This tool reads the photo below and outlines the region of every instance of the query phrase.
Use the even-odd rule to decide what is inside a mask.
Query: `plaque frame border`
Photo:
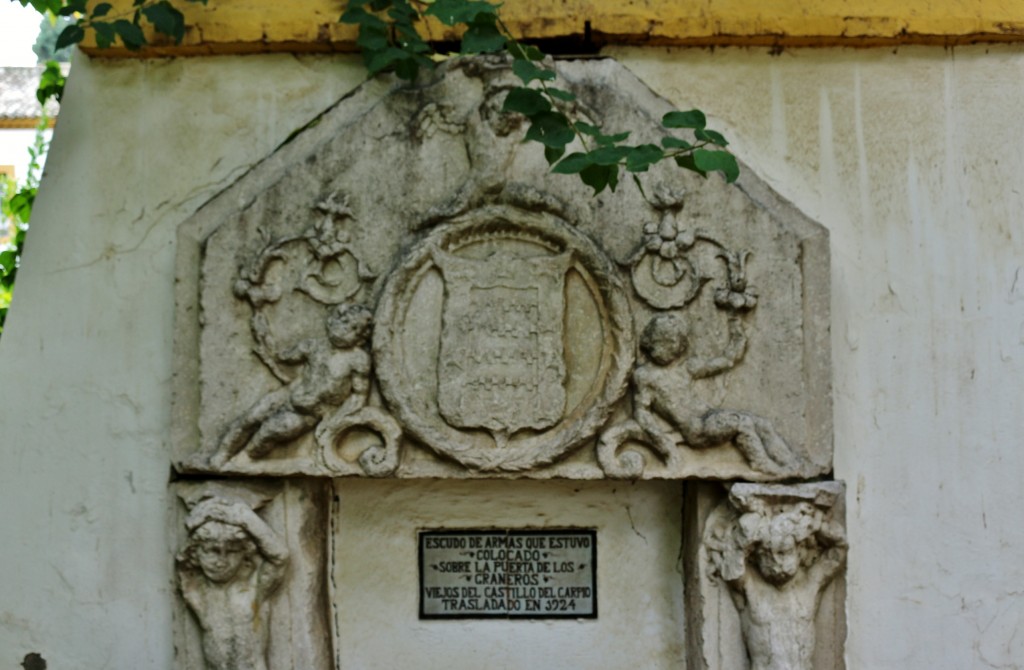
[[[455,529],[433,528],[422,528],[417,530],[418,594],[418,620],[425,621],[466,620],[512,620],[531,621],[561,619],[597,620],[599,611],[597,575],[598,571],[597,536],[598,528],[542,528],[534,529],[525,528],[463,528]],[[591,536],[591,585],[593,596],[593,606],[591,614],[541,613],[537,616],[533,613],[511,614],[425,614],[424,609],[423,585],[424,571],[424,552],[423,541],[424,537],[433,534],[472,536],[477,535],[558,535],[571,533]]]

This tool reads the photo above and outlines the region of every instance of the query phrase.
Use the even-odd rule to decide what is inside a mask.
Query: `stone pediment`
[[[174,398],[175,465],[182,472],[264,475],[439,477],[693,478],[774,480],[821,475],[831,470],[832,438],[829,333],[829,256],[827,231],[802,216],[745,167],[736,185],[661,165],[642,175],[643,192],[628,180],[595,198],[575,177],[551,175],[539,144],[523,142],[524,120],[501,111],[504,96],[516,80],[500,60],[455,60],[415,88],[367,81],[200,210],[179,232]],[[671,106],[611,59],[557,63],[562,85],[577,94],[576,117],[609,129],[632,131],[630,142],[657,142],[665,134],[658,121]]]

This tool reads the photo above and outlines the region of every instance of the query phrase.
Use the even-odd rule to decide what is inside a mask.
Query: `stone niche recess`
[[[660,165],[641,175],[643,192],[628,181],[596,198],[577,178],[551,175],[539,144],[524,143],[525,119],[501,109],[516,80],[503,59],[454,60],[414,87],[381,77],[359,87],[197,212],[178,232],[173,423],[174,467],[188,482],[176,483],[179,668],[340,669],[337,573],[339,482],[348,477],[406,479],[689,480],[681,523],[685,580],[685,668],[842,668],[842,576],[846,550],[841,485],[826,480],[832,471],[828,236],[744,168],[736,185]],[[631,143],[660,143],[668,104],[613,60],[558,61],[560,85],[578,96],[567,112],[582,122],[631,132]],[[446,527],[443,514],[425,526]]]

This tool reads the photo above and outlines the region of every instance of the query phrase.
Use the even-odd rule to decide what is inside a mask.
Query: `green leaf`
[[[126,48],[130,50],[137,50],[146,43],[145,37],[139,26],[129,21],[121,19],[114,22],[113,27],[119,37],[120,37]]]
[[[575,174],[580,172],[593,164],[589,155],[584,153],[576,152],[567,156],[552,168],[552,172],[558,174]]]
[[[739,169],[734,156],[726,151],[713,151],[702,149],[694,150],[693,157],[694,165],[700,170],[705,172],[718,171],[722,172],[725,177],[727,182],[732,183],[739,177]]]
[[[596,138],[599,144],[603,146],[613,145],[626,140],[630,135],[629,130],[624,132],[610,135],[599,134]]]
[[[550,81],[555,79],[556,75],[554,71],[535,65],[532,61],[526,60],[514,60],[512,66],[513,72],[521,79],[524,84],[528,84],[534,80]]]
[[[517,87],[508,92],[503,104],[503,111],[520,113],[528,117],[532,117],[541,112],[546,112],[552,109],[548,100],[538,90],[522,87]]]
[[[91,18],[97,18],[102,17],[107,15],[113,7],[111,3],[107,2],[101,2],[94,7],[91,14]]]
[[[56,61],[48,61],[40,78],[40,82],[36,92],[36,96],[41,105],[45,105],[49,98],[54,97],[59,102],[61,101],[66,81],[65,77]],[[36,158],[34,148],[30,148],[30,154],[34,160]]]
[[[61,49],[80,42],[85,38],[85,32],[80,25],[74,24],[68,26],[62,31],[57,40],[55,46],[55,50],[59,51]]]
[[[416,31],[414,27],[403,25],[397,25],[396,30],[398,37],[399,46],[410,53],[417,53],[421,54],[433,51],[429,46]]]
[[[601,136],[601,128],[578,120],[575,124],[576,128],[581,132],[592,137],[597,137]]]
[[[16,268],[16,264],[18,255],[17,251],[12,249],[13,250],[7,250],[0,252],[0,270],[6,275]]]
[[[95,33],[97,46],[102,49],[107,48],[113,44],[116,39],[116,34],[111,23],[104,22],[93,22],[92,27]]]
[[[497,6],[482,1],[472,0],[435,0],[424,13],[429,16],[434,16],[446,25],[451,26],[458,24],[468,24],[474,22],[480,14],[487,14],[496,15]]]
[[[141,10],[146,19],[153,25],[156,31],[172,38],[176,44],[180,43],[184,35],[185,29],[184,15],[164,0],[153,5],[145,7]]]
[[[535,61],[543,61],[546,55],[537,47],[530,45],[520,45],[522,52],[528,60]]]
[[[565,154],[565,147],[545,147],[544,149],[545,158],[550,166],[552,165],[560,159]]]
[[[382,21],[380,26],[368,24],[364,24],[360,25],[359,31],[356,42],[364,51],[380,51],[386,49],[389,45],[389,32],[386,25]]]
[[[371,75],[375,74],[395,65],[400,61],[408,58],[408,54],[404,51],[396,47],[388,47],[379,51],[365,53],[367,68]]]
[[[462,53],[467,54],[496,52],[504,48],[507,41],[505,36],[500,33],[496,24],[496,16],[492,14],[479,14],[469,26],[462,38]]]
[[[419,14],[404,0],[399,0],[387,11],[387,15],[398,24],[412,25],[410,24],[419,18]]]
[[[618,181],[618,165],[591,165],[581,171],[580,176],[583,182],[594,189],[595,196],[602,192],[606,187],[610,187],[614,191]]]
[[[576,95],[570,92],[554,87],[547,87],[545,90],[548,95],[557,99],[568,102],[572,102],[577,99]]]
[[[724,136],[716,131],[705,129],[698,129],[693,133],[698,140],[709,142],[722,147],[728,146],[728,142]]]
[[[662,149],[653,144],[644,144],[630,149],[626,159],[626,169],[631,172],[645,172],[651,165],[656,163],[664,158],[664,153]]]
[[[674,160],[679,167],[696,173],[703,177],[707,177],[707,173],[696,165],[692,154],[686,154],[684,155],[676,156]]]
[[[538,113],[531,117],[531,125],[526,134],[526,139],[540,142],[546,146],[553,147],[564,147],[575,139],[575,134],[569,124],[565,115],[558,112],[548,111]]]
[[[414,57],[408,57],[398,60],[395,64],[395,74],[401,79],[408,81],[412,81],[416,79],[420,68],[420,65]]]
[[[384,23],[378,17],[374,16],[368,12],[359,4],[350,1],[338,19],[339,23],[355,24],[353,25],[367,23],[371,19]]]
[[[69,0],[66,5],[60,8],[55,14],[61,16],[71,16],[77,13],[82,14],[86,13],[87,9],[86,4],[86,0]]]
[[[701,129],[705,127],[706,123],[706,118],[704,113],[699,110],[696,109],[683,112],[679,111],[668,112],[662,119],[662,125],[667,128],[682,128]]]
[[[628,155],[630,151],[629,147],[608,146],[599,148],[590,152],[589,155],[591,162],[597,165],[616,165]]]
[[[688,149],[692,148],[692,144],[685,140],[669,136],[667,136],[662,138],[661,142],[663,147],[673,149]]]

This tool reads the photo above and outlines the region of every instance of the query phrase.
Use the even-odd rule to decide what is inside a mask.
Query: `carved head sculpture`
[[[766,580],[774,584],[783,584],[793,578],[801,568],[812,564],[817,554],[816,532],[821,529],[821,513],[808,503],[799,503],[793,506],[761,512],[749,512],[740,517],[738,530],[750,550],[759,571]]]
[[[844,544],[842,531],[834,522],[826,518],[825,511],[809,502],[801,502],[769,506],[743,514],[738,521],[737,533],[739,542],[753,558],[759,571],[766,581],[778,585],[788,582],[802,569],[812,566],[823,552],[831,547]]]
[[[372,313],[362,304],[344,303],[331,308],[326,319],[326,326],[328,337],[332,345],[340,349],[352,348],[363,344],[369,337],[372,325]]]
[[[203,500],[194,507],[186,521],[186,526],[189,530],[189,541],[179,558],[183,564],[200,570],[210,581],[220,584],[232,581],[245,566],[253,566],[258,550],[255,543],[249,533],[236,521],[240,516],[238,508],[245,507],[242,503],[232,502],[218,498]]]
[[[196,530],[193,535],[195,544],[194,555],[195,561],[208,579],[219,584],[231,581],[238,573],[243,564],[256,553],[255,545],[244,530],[238,527],[216,521],[209,521]]]
[[[688,326],[682,317],[672,314],[663,314],[650,319],[640,338],[640,346],[641,350],[647,358],[657,365],[662,366],[668,365],[683,355],[688,350]]]

